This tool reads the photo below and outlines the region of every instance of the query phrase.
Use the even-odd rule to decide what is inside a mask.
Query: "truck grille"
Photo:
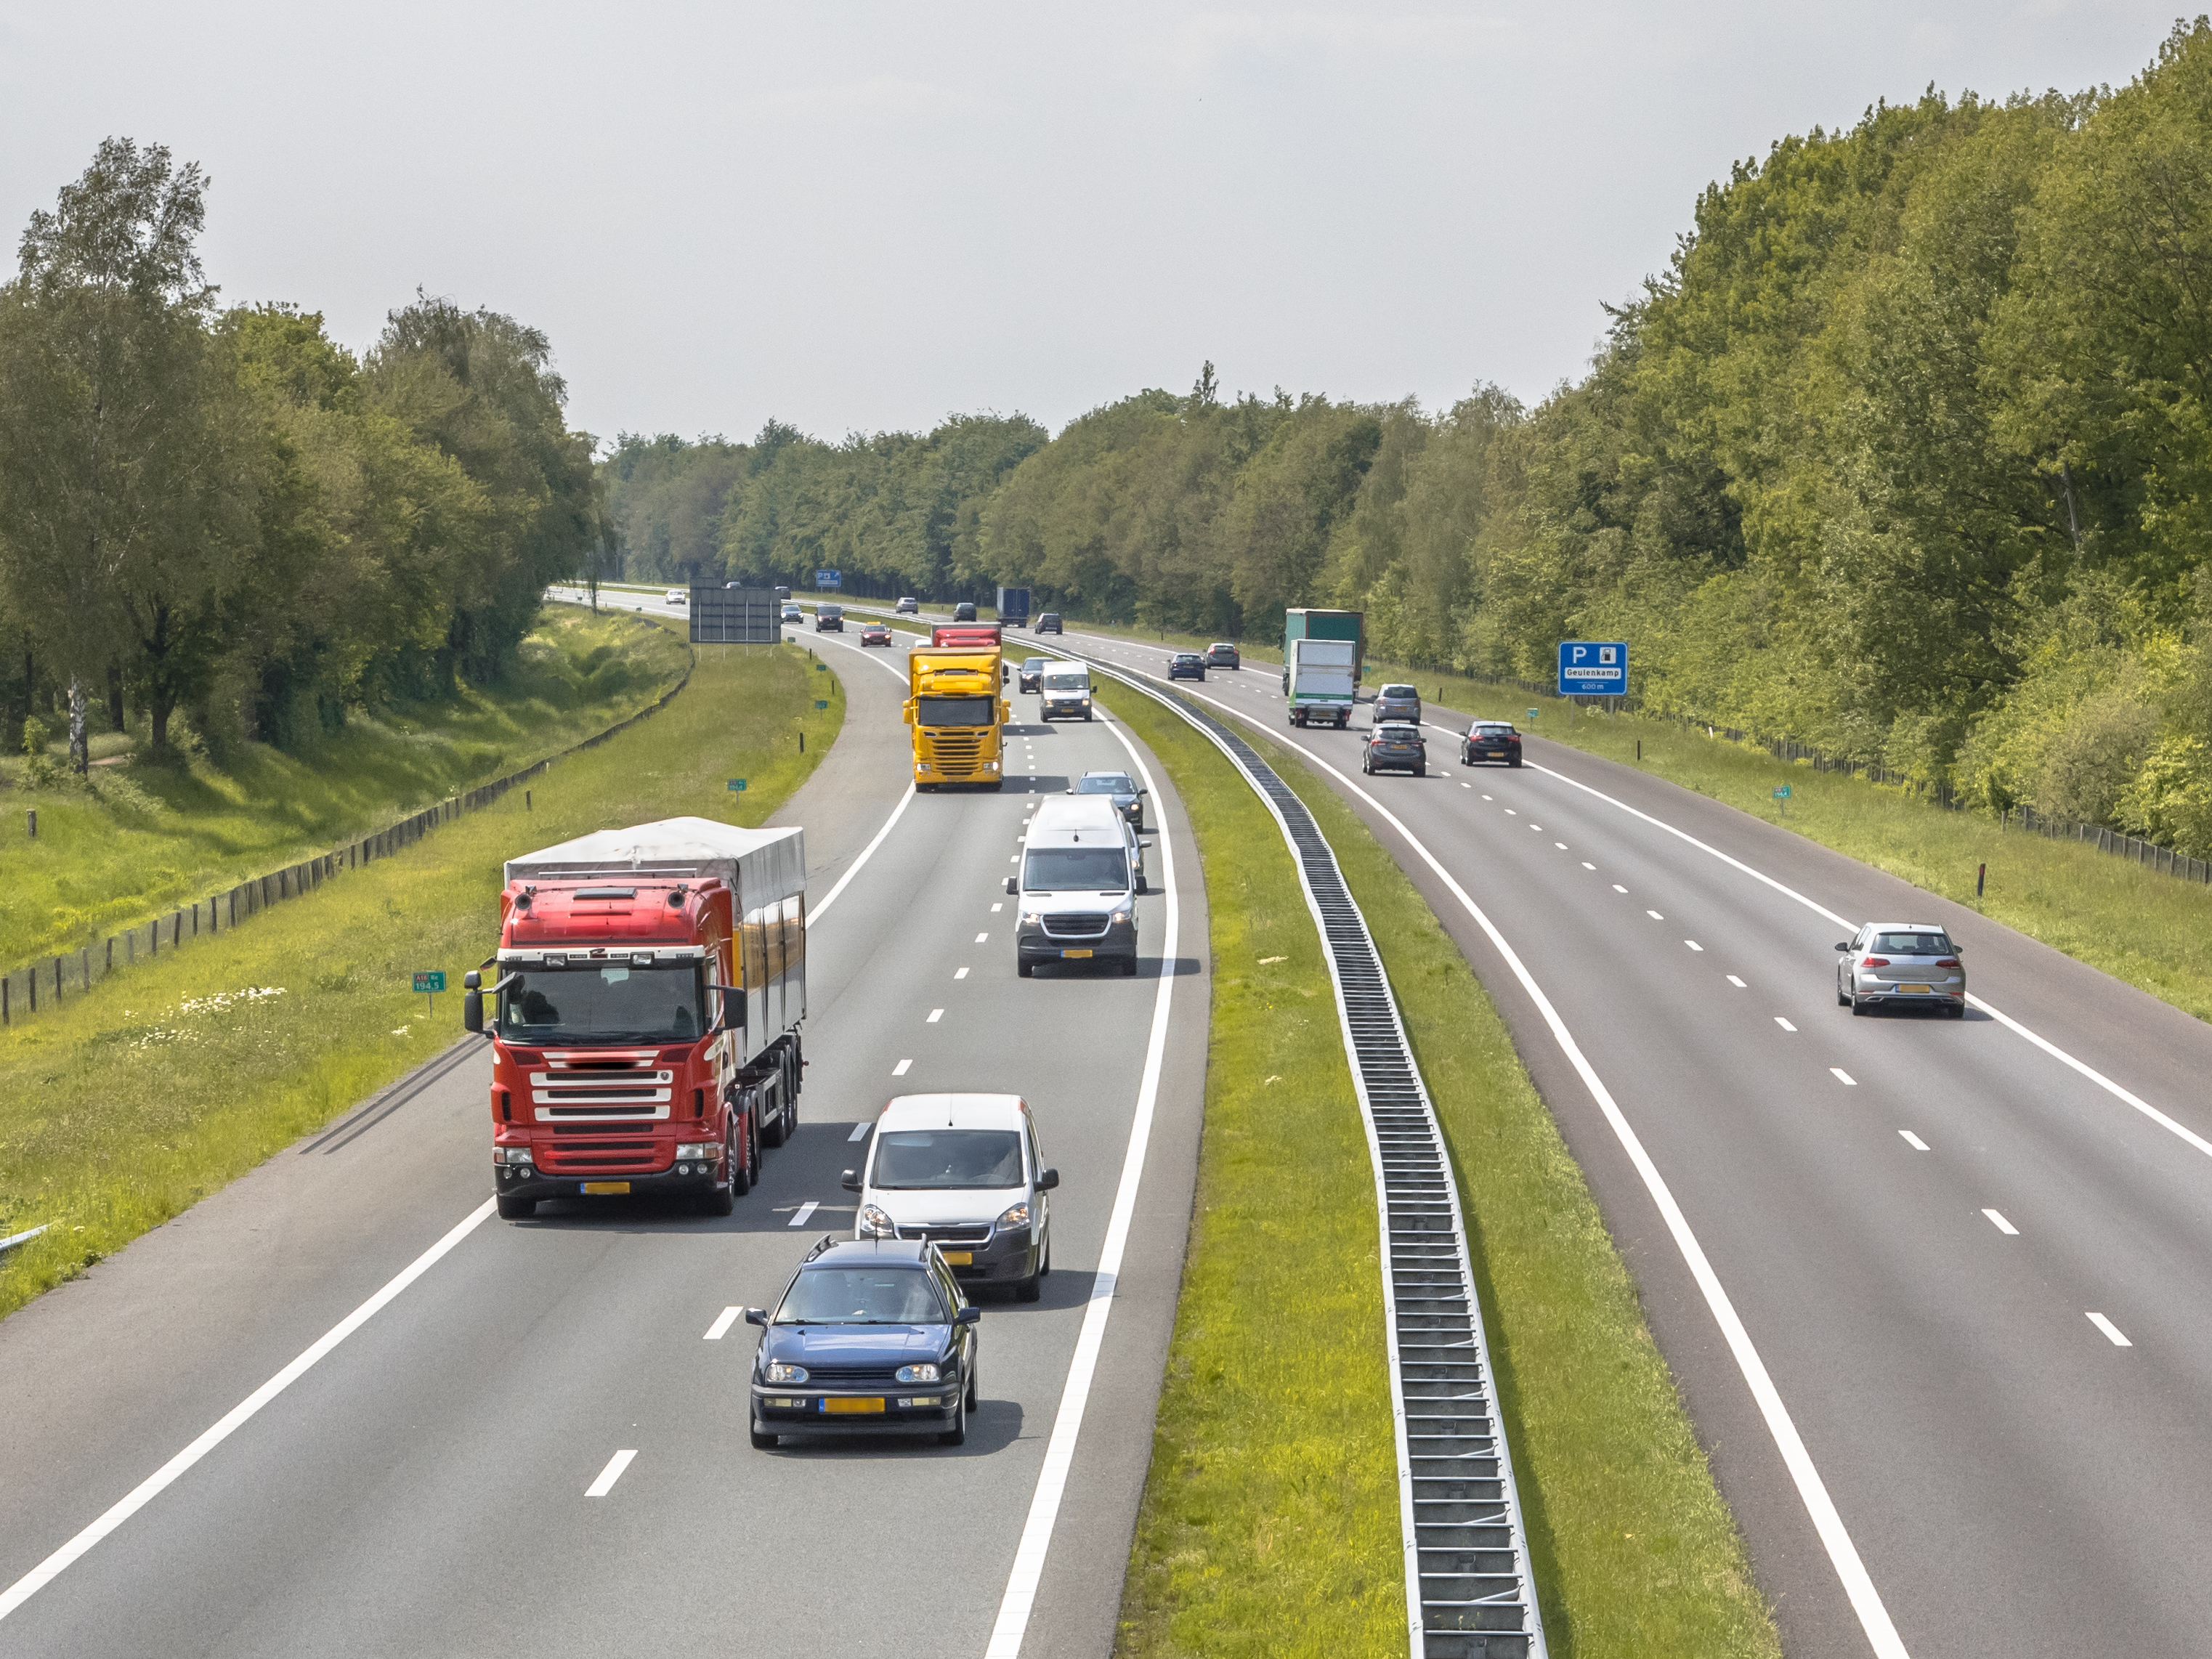
[[[1042,926],[1047,936],[1056,939],[1083,939],[1101,937],[1107,932],[1109,919],[1106,913],[1062,913],[1044,915]]]
[[[539,1144],[537,1155],[540,1169],[550,1174],[646,1173],[659,1169],[665,1161],[650,1139],[599,1138],[571,1140],[564,1139],[550,1145]]]
[[[933,763],[939,775],[945,777],[968,777],[976,774],[983,759],[984,740],[981,735],[953,735],[941,731],[933,736],[932,749]]]
[[[671,1113],[673,1072],[659,1066],[658,1050],[595,1050],[546,1051],[546,1069],[529,1073],[536,1120],[541,1121],[598,1121],[668,1118]]]

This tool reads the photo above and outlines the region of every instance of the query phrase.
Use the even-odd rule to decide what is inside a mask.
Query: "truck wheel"
[[[774,1115],[768,1118],[763,1128],[762,1138],[764,1145],[769,1147],[781,1147],[787,1138],[790,1127],[790,1116],[787,1107],[781,1103]]]
[[[516,1220],[529,1218],[534,1215],[538,1203],[538,1200],[501,1194],[495,1200],[497,1213],[501,1219]]]
[[[751,1190],[757,1164],[757,1141],[749,1114],[744,1120],[744,1127],[735,1136],[726,1161],[730,1174],[726,1194],[727,1200],[733,1206],[735,1199],[746,1195]],[[726,1208],[721,1213],[731,1212]]]

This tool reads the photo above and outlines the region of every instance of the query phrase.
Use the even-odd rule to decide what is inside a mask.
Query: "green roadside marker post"
[[[1777,787],[1772,791],[1772,797],[1781,804],[1779,810],[1782,816],[1786,817],[1787,803],[1791,796],[1791,787],[1786,784]]]
[[[412,975],[413,993],[425,994],[428,1001],[429,1018],[434,1018],[434,994],[446,989],[446,975],[443,970],[415,971]]]
[[[1533,722],[1538,720],[1540,712],[1538,708],[1531,707],[1526,710],[1527,718]]]
[[[727,780],[726,787],[729,792],[743,793],[747,788],[747,780],[740,778]]]

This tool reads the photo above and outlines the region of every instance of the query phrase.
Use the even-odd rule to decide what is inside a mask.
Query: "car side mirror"
[[[766,1309],[756,1307],[749,1307],[744,1310],[744,1321],[750,1325],[765,1328],[768,1323],[768,1316]]]
[[[1140,851],[1152,848],[1155,843],[1152,841],[1140,839],[1138,843]]]
[[[1833,948],[1839,952],[1848,952],[1853,947],[1847,942],[1838,942]]]
[[[1015,895],[1018,891],[1017,878],[1010,876],[1004,878],[1004,890],[1009,895]]]
[[[972,1325],[979,1323],[982,1316],[982,1309],[973,1303],[961,1307],[956,1313],[953,1322],[957,1326]]]
[[[843,1190],[857,1193],[862,1191],[862,1184],[857,1171],[847,1169],[841,1173],[841,1186]]]
[[[1040,1171],[1036,1184],[1038,1191],[1055,1190],[1060,1183],[1060,1176],[1056,1168],[1048,1168]]]

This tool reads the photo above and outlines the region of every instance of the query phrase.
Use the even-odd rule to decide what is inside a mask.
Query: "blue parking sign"
[[[1623,696],[1627,689],[1628,647],[1625,641],[1567,641],[1559,644],[1557,689],[1559,696],[1593,695]]]

